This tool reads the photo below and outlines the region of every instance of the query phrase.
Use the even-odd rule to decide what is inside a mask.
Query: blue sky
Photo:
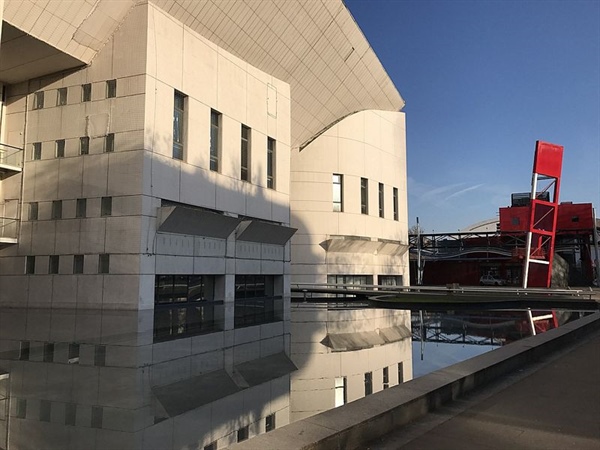
[[[536,139],[565,146],[560,201],[592,202],[600,217],[600,0],[553,1],[483,0],[344,0],[406,102],[409,224],[415,224],[417,215],[425,232],[454,232],[481,220],[496,217],[499,207],[510,205],[510,193],[530,191],[532,165]]]

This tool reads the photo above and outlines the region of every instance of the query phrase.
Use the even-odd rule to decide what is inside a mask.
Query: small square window
[[[62,218],[62,200],[56,200],[52,202],[51,220],[52,219],[56,220]]]
[[[85,218],[86,216],[87,204],[87,200],[84,198],[78,198],[76,202],[76,218]]]
[[[34,274],[35,272],[35,256],[27,256],[26,259],[26,264],[25,273],[28,274]]]
[[[104,147],[105,152],[109,153],[110,152],[114,152],[114,133],[109,133],[105,138],[105,149]]]
[[[275,414],[272,414],[266,417],[265,428],[265,432],[269,432],[275,429],[276,427]]]
[[[239,429],[238,428],[237,435],[237,442],[241,442],[248,439],[249,435],[249,428],[250,427],[246,426]]]
[[[117,83],[116,79],[111,79],[113,80],[108,80],[106,83],[106,97],[108,98],[112,98],[116,97],[116,91]]]
[[[31,202],[29,205],[29,220],[31,221],[38,220],[39,205],[38,202]]]
[[[112,215],[112,197],[102,197],[101,202],[101,216],[108,216]]]
[[[57,106],[62,106],[67,104],[67,88],[61,88],[57,89]]]
[[[59,272],[59,255],[51,255],[49,258],[49,264],[48,273],[51,274],[58,274]]]
[[[110,263],[110,255],[108,254],[100,254],[99,257],[98,273],[102,274],[106,274],[109,273]]]
[[[85,155],[89,154],[89,150],[90,138],[86,136],[84,137],[80,137],[80,155]]]
[[[56,148],[55,155],[57,158],[61,158],[65,156],[65,139],[55,140]]]
[[[33,150],[32,159],[35,160],[41,160],[42,150],[42,146],[41,142],[35,142],[37,143],[33,143]]]
[[[87,83],[82,85],[82,102],[87,102],[91,101],[91,95],[92,87],[91,83]]]
[[[44,106],[44,91],[34,92],[34,98],[33,109],[42,109]]]
[[[82,274],[84,271],[84,255],[74,255],[73,266],[73,273],[76,274]]]

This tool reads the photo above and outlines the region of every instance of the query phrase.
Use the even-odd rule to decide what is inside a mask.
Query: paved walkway
[[[462,450],[515,449],[600,450],[600,331],[583,337],[577,345],[553,354],[542,360],[437,410],[366,447],[371,450],[381,450],[404,449],[408,450],[427,449]]]

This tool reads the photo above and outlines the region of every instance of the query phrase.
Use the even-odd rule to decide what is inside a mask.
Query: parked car
[[[486,275],[481,276],[480,281],[480,285],[495,286],[503,286],[507,284],[505,280],[496,276],[497,275],[488,274]]]

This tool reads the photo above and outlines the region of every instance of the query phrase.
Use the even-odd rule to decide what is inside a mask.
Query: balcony
[[[19,208],[19,204],[18,200],[10,200],[0,204],[0,248],[9,244],[17,244],[17,240],[19,225],[19,218],[18,214]]]
[[[13,146],[6,144],[0,143],[0,180],[4,179],[12,175],[22,172],[23,158],[23,149],[18,147]]]

